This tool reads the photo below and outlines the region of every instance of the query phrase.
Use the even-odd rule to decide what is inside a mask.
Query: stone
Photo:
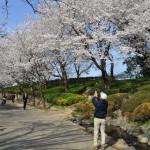
[[[78,125],[82,125],[82,117],[81,116],[77,116],[76,119]]]
[[[147,135],[148,145],[150,145],[150,125],[147,129]]]
[[[87,119],[83,119],[82,121],[82,125],[89,126],[91,124],[89,120]]]
[[[116,142],[118,143],[115,143],[112,147],[117,149],[120,150],[135,150],[135,148],[133,147],[129,147],[123,139],[120,139]]]
[[[141,134],[145,134],[146,136],[147,132],[147,128],[143,126],[140,126],[139,129],[139,133]]]
[[[108,150],[115,150],[117,149],[110,146],[107,148],[105,149]]]
[[[52,111],[57,111],[57,108],[53,106],[49,109]]]
[[[139,142],[144,143],[148,143],[148,139],[147,139],[146,135],[142,134],[140,135],[138,135],[137,138]]]
[[[94,128],[92,127],[88,127],[89,134],[90,133],[94,133]]]

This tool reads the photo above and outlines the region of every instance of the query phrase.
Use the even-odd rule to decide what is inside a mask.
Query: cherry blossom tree
[[[149,40],[149,11],[148,6],[149,8],[149,0],[137,0],[139,1],[131,0],[112,0],[105,1],[99,0],[90,1],[88,0],[83,1],[75,0],[77,1],[71,0],[66,0],[58,2],[60,7],[54,8],[54,3],[47,3],[47,8],[45,4],[40,11],[53,18],[58,18],[62,23],[62,24],[66,26],[71,37],[72,42],[69,42],[73,45],[79,43],[81,49],[80,54],[83,55],[83,49],[85,50],[87,55],[93,62],[98,69],[102,71],[102,76],[106,85],[108,81],[106,68],[106,64],[110,62],[111,64],[111,70],[113,70],[113,61],[114,61],[112,56],[111,49],[114,48],[118,51],[118,55],[124,53],[123,56],[127,55],[129,51],[135,52],[135,50],[127,46],[120,43],[120,38],[125,36],[131,34],[139,32],[141,33],[145,33],[147,37],[147,40]]]
[[[73,55],[72,56],[72,60],[71,58],[72,62],[71,61],[72,65],[72,69],[74,70],[74,74],[76,74],[77,81],[79,82],[79,79],[82,74],[88,74],[90,70],[90,68],[91,68],[93,64],[92,61],[91,61],[88,59],[83,55],[77,56],[75,54]]]
[[[63,1],[55,0],[41,0],[35,8],[33,4],[34,1],[25,1],[32,7],[34,11],[38,12],[37,19],[34,23],[30,22],[21,27],[23,28],[13,36],[15,44],[9,44],[12,45],[11,49],[15,53],[17,52],[18,57],[14,59],[15,63],[16,70],[22,75],[22,68],[27,75],[28,71],[33,69],[33,66],[39,66],[37,64],[46,65],[46,68],[50,67],[50,74],[56,73],[56,70],[59,75],[63,80],[67,88],[68,68],[72,63],[70,58],[73,58],[73,55],[78,56],[78,60],[83,56],[87,59],[92,61],[93,63],[102,74],[102,77],[104,81],[105,87],[109,87],[109,74],[106,68],[110,64],[110,74],[113,79],[113,70],[116,60],[120,58],[127,58],[129,52],[137,54],[135,48],[122,42],[121,39],[125,37],[130,35],[137,34],[144,35],[147,42],[149,42],[150,36],[149,31],[150,23],[149,19],[150,13],[149,8],[150,4],[149,0],[92,0],[94,1],[86,0],[83,1],[79,0],[61,0]],[[114,57],[114,51],[116,51],[118,58]],[[56,64],[54,66],[49,64]],[[42,79],[39,77],[38,81]]]
[[[47,56],[44,52],[45,51],[40,51],[41,49],[40,44],[42,40],[38,36],[37,32],[39,28],[35,23],[31,21],[28,22],[20,26],[20,28],[7,37],[7,40],[6,45],[2,46],[5,48],[5,53],[7,53],[7,55],[5,55],[5,65],[7,68],[7,72],[14,81],[18,83],[19,86],[21,91],[24,92],[22,85],[24,83],[29,85],[32,89],[33,91],[33,83],[37,82],[39,84],[37,84],[39,89],[41,98],[43,103],[44,103],[44,101],[42,93],[42,85],[45,81],[48,76],[50,76],[50,67],[48,71],[46,67],[46,62],[45,60]]]

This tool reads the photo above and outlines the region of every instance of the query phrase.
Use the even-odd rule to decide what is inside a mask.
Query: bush
[[[95,82],[95,85],[91,87],[88,93],[89,95],[93,95],[96,89],[98,92],[102,92],[101,91],[105,92],[104,88],[104,84],[102,80],[98,80],[100,81]]]
[[[67,91],[70,93],[80,94],[85,91],[86,87],[85,85],[79,84],[75,84],[71,85],[69,90]]]
[[[60,93],[65,92],[65,88],[62,86],[59,86],[51,88],[44,90],[43,89],[43,94],[56,93]]]
[[[94,106],[92,102],[90,101],[86,101],[84,105],[83,118],[89,119],[89,117],[90,119],[92,115],[93,117],[94,107]]]
[[[110,115],[114,110],[120,109],[122,106],[123,99],[124,99],[128,98],[128,94],[124,93],[116,93],[118,94],[113,94],[108,96],[108,111]]]
[[[119,92],[136,92],[137,91],[137,87],[140,86],[135,83],[128,82],[130,83],[127,82],[126,84],[122,84],[119,88]]]
[[[115,88],[113,89],[109,89],[105,92],[109,95],[119,93],[119,89]]]
[[[133,95],[127,100],[123,102],[122,108],[123,112],[133,112],[135,108],[142,104],[142,103],[146,102],[150,102],[150,92],[146,91],[139,91],[135,93],[133,94],[135,95]]]
[[[84,103],[82,102],[80,102],[75,104],[72,106],[76,109],[77,113],[79,111],[83,111],[84,107]]]
[[[142,104],[136,108],[135,109],[132,114],[132,120],[135,121],[145,121],[150,119],[150,103],[144,103]]]
[[[45,94],[45,95],[44,97],[47,102],[52,104],[55,105],[59,105],[66,106],[74,104],[80,101],[82,101],[86,98],[84,96],[76,94],[70,93],[54,93],[50,94]]]
[[[150,84],[148,84],[143,86],[139,88],[138,87],[138,91],[146,91],[150,92]]]
[[[74,114],[76,114],[76,112],[82,116],[82,118],[86,119],[84,118],[88,119],[92,118],[94,110],[94,106],[92,102],[93,101],[83,101],[85,102],[81,102],[73,105],[75,109]]]

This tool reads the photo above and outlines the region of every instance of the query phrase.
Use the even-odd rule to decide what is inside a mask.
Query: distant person
[[[2,99],[2,103],[0,104],[5,105],[6,104],[6,100],[7,98],[6,94],[3,94]]]
[[[12,102],[14,103],[15,99],[15,94],[12,94],[11,97]]]
[[[105,99],[107,99],[107,95],[105,93],[101,92],[99,96],[97,91],[96,90],[92,99],[92,101],[95,107],[94,116],[94,150],[98,150],[98,138],[99,130],[100,128],[101,136],[101,150],[105,150],[105,145],[106,143],[105,144],[106,138],[105,129],[106,119],[105,119],[107,114],[108,104],[107,100]]]
[[[23,95],[23,109],[25,110],[26,109],[26,105],[28,100],[28,95],[29,94],[25,93]]]

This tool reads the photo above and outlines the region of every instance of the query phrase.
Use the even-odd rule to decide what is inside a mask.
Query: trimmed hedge
[[[43,90],[43,94],[56,93],[60,93],[65,92],[65,88],[62,86],[57,86],[55,87]]]
[[[71,85],[68,91],[70,93],[80,94],[85,91],[86,87],[85,85],[81,84],[74,84],[72,85]]]
[[[81,95],[70,93],[52,93],[48,94],[45,94],[44,97],[47,102],[52,104],[55,105],[59,105],[66,106],[74,104],[84,100],[86,98],[82,95]]]

